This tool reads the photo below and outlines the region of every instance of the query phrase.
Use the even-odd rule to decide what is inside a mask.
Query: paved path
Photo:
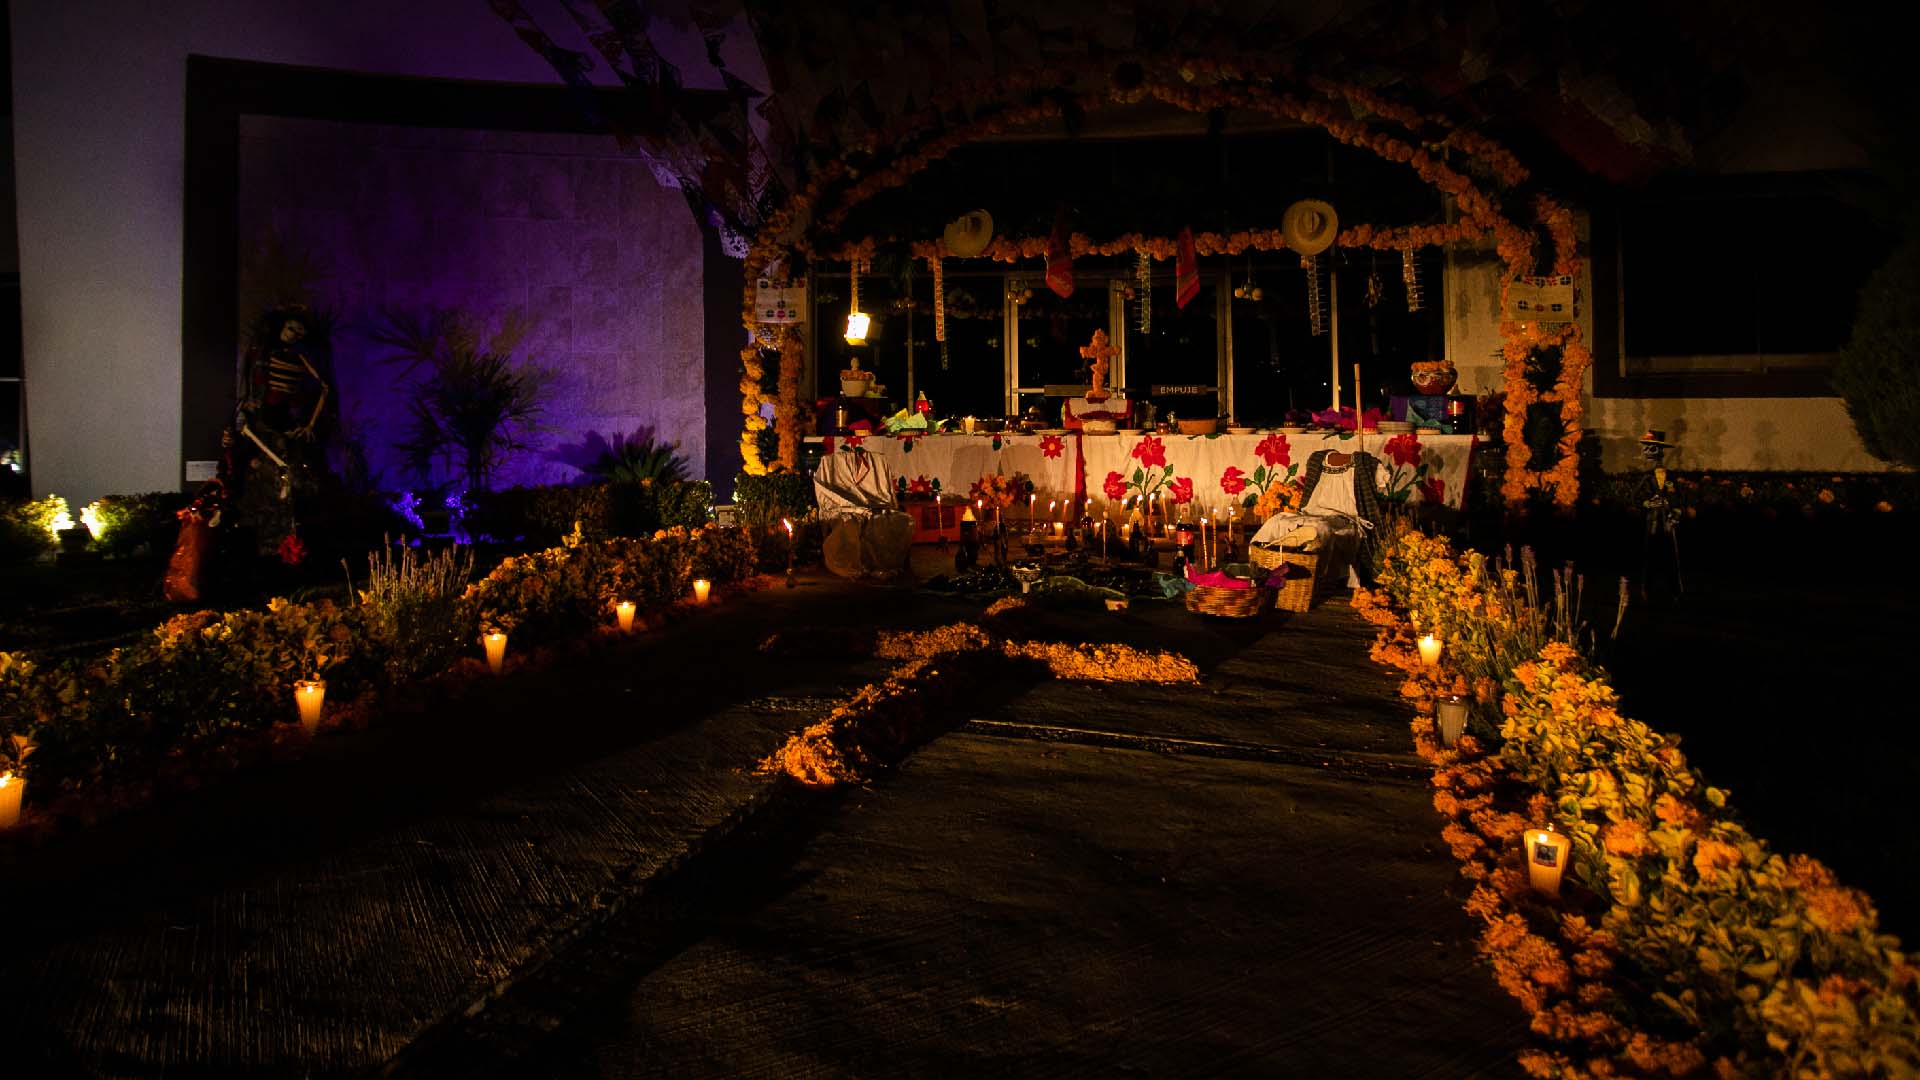
[[[1387,676],[1366,661],[1366,629],[1340,604],[1262,631],[1164,609],[1086,623],[1054,617],[1041,636],[1100,636],[1172,644],[1208,668],[1202,688],[1091,687],[1061,683],[989,688],[959,719],[972,718],[869,787],[760,822],[542,968],[481,1016],[445,1026],[395,1063],[402,1075],[703,1076],[1510,1076],[1525,1019],[1476,963],[1452,861],[1439,841],[1423,769],[1406,749],[1405,713]]]

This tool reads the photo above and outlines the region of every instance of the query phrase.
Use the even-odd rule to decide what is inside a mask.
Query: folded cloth
[[[1223,571],[1212,571],[1200,572],[1189,566],[1186,579],[1194,586],[1234,589],[1250,589],[1256,587],[1256,582],[1245,578],[1233,576]],[[1265,587],[1276,588],[1281,587],[1292,571],[1290,567],[1284,564],[1273,569],[1259,584]]]

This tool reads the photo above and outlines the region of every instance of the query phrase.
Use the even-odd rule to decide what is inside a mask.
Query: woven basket
[[[1186,435],[1212,435],[1218,432],[1218,417],[1198,419],[1181,419],[1177,421],[1180,433]]]
[[[1324,585],[1326,575],[1320,572],[1321,557],[1319,553],[1282,550],[1264,547],[1253,547],[1250,552],[1250,559],[1257,565],[1270,570],[1284,564],[1292,568],[1282,588],[1277,591],[1276,609],[1294,612],[1307,612],[1314,602],[1326,592]]]
[[[1250,618],[1273,608],[1275,590],[1263,587],[1240,589],[1209,586],[1195,586],[1185,594],[1187,609],[1198,614],[1235,618]]]

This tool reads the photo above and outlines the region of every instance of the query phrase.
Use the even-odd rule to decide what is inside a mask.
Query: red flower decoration
[[[1290,445],[1283,434],[1268,434],[1256,447],[1256,453],[1269,468],[1278,465],[1291,465],[1290,456]]]
[[[1124,498],[1127,494],[1128,488],[1125,479],[1119,471],[1110,471],[1104,481],[1103,490],[1106,497],[1110,500],[1118,500]]]
[[[1220,486],[1227,495],[1236,495],[1245,490],[1247,483],[1244,472],[1236,466],[1229,466],[1220,477]]]
[[[855,449],[860,447],[863,441],[863,437],[857,433],[848,433],[845,437],[844,444],[847,449]]]
[[[1435,504],[1444,503],[1445,491],[1444,479],[1438,476],[1432,476],[1418,484],[1418,490],[1422,501]]]
[[[1063,440],[1057,436],[1046,436],[1041,440],[1039,447],[1045,457],[1049,459],[1061,458],[1064,448]]]
[[[1163,441],[1154,436],[1149,435],[1141,439],[1131,450],[1131,456],[1137,459],[1144,467],[1166,467],[1166,459]]]
[[[930,479],[924,475],[920,475],[909,481],[908,490],[911,494],[932,494],[932,485]]]
[[[303,562],[307,555],[307,551],[303,543],[296,534],[290,534],[282,540],[277,549],[277,553],[282,562],[289,566],[297,566]]]
[[[1170,496],[1175,504],[1188,504],[1194,497],[1194,489],[1192,479],[1184,476],[1172,481],[1168,486]]]
[[[1417,436],[1412,433],[1403,433],[1388,440],[1383,449],[1383,453],[1396,465],[1415,465],[1420,461],[1421,452]]]

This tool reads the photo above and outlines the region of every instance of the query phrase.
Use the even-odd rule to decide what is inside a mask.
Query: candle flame
[[[13,781],[14,775],[11,771],[0,775],[0,788],[6,787]]]

